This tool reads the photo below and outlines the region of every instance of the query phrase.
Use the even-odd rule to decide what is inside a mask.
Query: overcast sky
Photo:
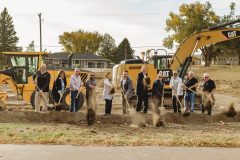
[[[35,41],[35,45],[39,47],[39,24],[38,13],[42,12],[43,23],[42,21],[43,44],[43,48],[53,52],[60,51],[62,48],[58,42],[58,36],[66,31],[74,31],[80,29],[88,31],[97,31],[102,34],[109,33],[116,41],[117,46],[125,36],[127,37],[133,47],[148,46],[162,46],[162,39],[169,34],[164,30],[165,26],[165,21],[170,11],[176,12],[181,4],[194,2],[194,0],[0,0],[0,10],[2,11],[5,6],[8,10],[13,19],[17,35],[20,39],[18,45],[25,47],[33,40]],[[209,0],[213,6],[215,12],[219,15],[223,15],[229,13],[229,6],[230,2],[236,2],[236,10],[237,14],[240,14],[240,0]],[[143,48],[133,48],[138,52],[147,50]]]

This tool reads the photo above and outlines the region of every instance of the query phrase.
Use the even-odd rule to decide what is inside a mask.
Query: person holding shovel
[[[33,75],[33,82],[36,86],[35,93],[35,112],[40,112],[40,103],[42,100],[43,104],[42,112],[46,112],[48,108],[47,103],[48,105],[49,97],[49,85],[51,77],[51,76],[48,71],[47,73],[47,68],[46,64],[42,64],[39,71],[35,72],[37,73]]]
[[[204,78],[202,88],[203,86],[202,102],[203,103],[202,106],[202,113],[204,113],[206,108],[207,112],[208,110],[208,115],[211,115],[213,105],[214,105],[215,100],[213,94],[214,94],[216,90],[216,86],[214,81],[210,79],[209,75],[208,73],[204,73],[203,78]]]
[[[96,109],[96,99],[95,90],[97,85],[96,83],[95,74],[94,72],[90,72],[89,74],[89,78],[86,81],[86,99],[87,107],[88,109],[94,107],[95,111]]]
[[[148,75],[146,66],[142,66],[141,71],[138,75],[137,78],[137,86],[136,88],[137,92],[136,90],[137,98],[137,103],[136,112],[140,112],[142,109],[142,102],[144,102],[144,106],[143,113],[147,113],[148,109],[148,86],[146,86],[150,84],[150,79]]]
[[[133,86],[132,81],[128,75],[128,71],[124,71],[122,77],[121,82],[120,80],[120,85],[122,93],[122,100],[123,114],[125,114],[129,113],[130,109],[131,99],[133,95]]]
[[[79,107],[80,102],[79,102],[78,98],[77,98],[79,94],[81,91],[81,87],[82,83],[80,75],[80,70],[79,68],[75,68],[74,75],[71,76],[70,81],[70,85],[71,101],[70,112],[77,112]]]
[[[181,113],[181,102],[183,98],[182,80],[178,75],[177,71],[173,71],[173,75],[170,80],[170,86],[172,89],[172,101],[174,113]]]
[[[193,71],[189,71],[188,76],[184,85],[183,84],[183,88],[185,88],[186,89],[184,99],[184,105],[186,110],[185,111],[186,113],[189,109],[189,101],[190,103],[190,108],[191,106],[190,111],[193,112],[194,112],[195,104],[195,98],[196,88],[198,85],[198,80],[194,77],[194,73]]]
[[[111,113],[112,107],[113,93],[115,92],[111,91],[115,89],[114,88],[111,82],[111,73],[109,72],[108,71],[105,75],[104,86],[102,98],[105,100],[105,115],[110,115]]]
[[[152,94],[153,102],[155,106],[155,109],[153,110],[159,110],[159,108],[161,105],[162,101],[164,97],[163,98],[164,94],[163,96],[164,92],[164,87],[163,76],[161,72],[159,72],[157,78],[154,82],[152,88]]]
[[[152,109],[153,115],[153,125],[156,127],[162,126],[165,124],[161,121],[160,116],[160,111],[159,107],[163,107],[164,93],[164,87],[163,76],[161,72],[159,72],[157,76],[157,78],[154,82],[152,88],[153,107]]]
[[[58,107],[60,107],[60,105],[59,104],[62,103],[63,99],[62,101],[63,93],[65,92],[66,86],[67,85],[65,72],[63,70],[59,70],[57,77],[54,82],[53,86],[52,93],[55,103],[57,103],[58,105]],[[56,107],[56,110],[61,110],[61,108],[58,108]]]

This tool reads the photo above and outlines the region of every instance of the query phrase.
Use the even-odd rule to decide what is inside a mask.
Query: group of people
[[[199,85],[197,78],[194,77],[194,72],[190,71],[183,81],[179,76],[177,72],[173,70],[173,75],[170,81],[170,86],[172,90],[172,105],[174,113],[178,112],[181,113],[182,108],[185,108],[185,112],[194,112],[195,106],[195,99]],[[149,87],[150,83],[150,79],[147,72],[146,66],[142,66],[141,71],[137,77],[137,82],[136,91],[137,99],[136,112],[148,113],[148,99],[149,89],[152,88],[152,96],[155,112],[159,113],[159,107],[163,105],[164,99],[164,78],[161,72],[158,73],[156,79],[153,83],[152,87]],[[81,79],[80,73],[80,69],[76,68],[73,75],[70,78],[70,89],[71,101],[70,112],[77,112],[80,104],[80,96],[83,91],[83,85],[86,89],[86,102],[87,108],[94,108],[95,111],[97,107],[96,96],[96,89],[97,85],[94,72],[90,72],[88,78],[84,84]],[[46,64],[42,64],[40,70],[33,75],[33,81],[36,85],[35,96],[35,111],[40,113],[40,102],[43,101],[43,106],[42,111],[46,112],[48,107],[49,97],[49,86],[51,75],[47,72],[47,68]],[[133,83],[127,72],[129,71],[123,71],[122,78],[121,76],[120,84],[122,99],[123,114],[129,113],[131,106],[135,106],[132,103],[132,98],[134,95]],[[203,76],[204,80],[202,86],[202,112],[204,113],[206,108],[210,116],[211,114],[213,105],[215,101],[213,96],[216,89],[214,81],[209,78],[209,74],[205,73]],[[63,96],[66,90],[67,85],[66,75],[64,71],[60,70],[53,84],[52,93],[55,103],[60,104],[63,102]],[[111,114],[112,108],[112,103],[114,91],[114,87],[111,82],[111,73],[109,72],[105,74],[103,94],[102,97],[105,102],[105,115]],[[182,99],[184,99],[184,107],[182,104]]]
[[[54,81],[52,91],[52,93],[49,93],[49,87],[51,76],[47,71],[47,67],[46,64],[42,64],[40,70],[36,72],[37,73],[33,75],[33,81],[36,87],[35,94],[35,112],[46,112],[49,106],[49,95],[52,94],[55,103],[58,104],[62,104],[63,102],[63,96],[66,90],[67,84],[66,76],[65,71],[61,70],[58,73],[57,77]],[[80,73],[80,69],[76,68],[73,75],[70,78],[70,91],[71,99],[70,112],[78,112],[79,107],[80,103],[80,95],[83,91],[83,83],[81,79]],[[92,103],[96,105],[94,90],[95,86],[96,88],[95,73],[90,71],[88,79],[86,81],[86,103],[88,107],[92,107]],[[40,107],[40,104],[41,100],[43,103],[43,107],[41,111]]]
[[[200,87],[199,83],[197,79],[194,75],[194,71],[189,71],[184,80],[179,77],[177,71],[173,71],[173,75],[170,80],[170,86],[172,90],[172,105],[174,113],[181,113],[184,107],[184,113],[194,112],[195,108],[195,103],[196,95],[198,95],[197,91],[197,87]],[[150,79],[147,73],[146,66],[142,66],[141,71],[138,75],[137,80],[136,93],[137,97],[137,101],[136,112],[144,111],[142,112],[147,114],[148,110],[148,98],[149,88],[152,88],[153,111],[159,114],[159,106],[163,106],[164,98],[164,86],[165,84],[163,78],[164,78],[161,72],[158,73],[156,79],[153,83],[152,87],[148,87],[150,83]],[[213,105],[215,101],[214,97],[214,93],[216,89],[216,86],[214,81],[210,79],[209,74],[205,73],[203,76],[202,91],[202,105],[201,103],[202,113],[204,113],[206,109],[209,115],[211,115]],[[120,85],[121,83],[122,93],[123,114],[127,113],[126,110],[126,102],[131,105],[131,98],[133,95],[132,79],[128,76],[128,72],[124,70]],[[183,106],[182,104],[182,100],[184,100]]]

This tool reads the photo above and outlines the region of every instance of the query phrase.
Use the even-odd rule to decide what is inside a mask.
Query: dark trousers
[[[78,91],[71,91],[71,103],[70,112],[77,112],[79,107],[80,102],[78,97],[77,99],[76,97],[78,93]]]
[[[138,95],[137,100],[137,104],[136,111],[139,112],[141,111],[142,107],[142,102],[144,102],[144,107],[143,112],[146,113],[147,113],[148,109],[148,93],[146,92],[147,93],[140,94]]]
[[[105,114],[111,114],[112,106],[112,100],[106,99],[105,100]]]
[[[175,95],[172,96],[172,101],[174,112],[174,113],[178,112],[181,113],[181,106],[177,99]],[[179,101],[181,102],[183,98],[183,96],[178,96]]]

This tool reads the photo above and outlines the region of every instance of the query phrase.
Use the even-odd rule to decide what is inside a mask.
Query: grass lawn
[[[23,124],[17,123],[0,123],[0,143],[3,144],[65,144],[87,146],[194,146],[217,147],[240,147],[240,123],[218,123],[210,123],[203,125],[199,125],[189,124],[185,125],[173,124],[166,124],[166,126],[162,128],[144,127],[146,128],[135,128],[131,127],[127,124],[120,125],[108,124],[96,124],[90,127],[82,125],[54,124],[38,123],[27,123]]]

